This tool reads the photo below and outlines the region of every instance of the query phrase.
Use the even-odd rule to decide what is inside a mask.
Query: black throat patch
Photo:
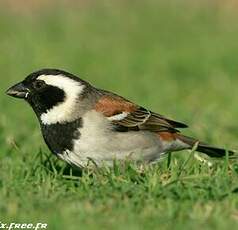
[[[74,140],[79,138],[80,136],[79,128],[82,127],[82,119],[80,118],[76,120],[75,121],[61,124],[59,123],[48,125],[41,124],[41,128],[44,139],[47,145],[51,151],[55,154],[61,154],[63,151],[68,150],[72,151],[73,149],[73,142]]]

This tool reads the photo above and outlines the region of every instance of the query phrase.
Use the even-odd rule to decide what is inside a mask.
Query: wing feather
[[[142,107],[138,106],[131,102],[121,97],[114,95],[108,95],[101,97],[95,106],[96,111],[100,112],[110,120],[114,124],[118,127],[119,126],[124,127],[123,130],[148,130],[153,132],[168,131],[173,131],[178,132],[177,128],[183,128],[187,127],[187,125],[167,118],[159,114],[150,111]]]

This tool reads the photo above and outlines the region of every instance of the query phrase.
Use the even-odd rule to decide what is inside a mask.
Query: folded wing
[[[173,131],[178,132],[177,128],[185,128],[188,126],[180,122],[174,121],[165,117],[161,115],[150,111],[127,100],[121,97],[114,95],[106,95],[101,97],[95,106],[96,111],[101,112],[109,120],[114,124],[120,128],[124,130],[148,130],[154,132],[169,131]]]

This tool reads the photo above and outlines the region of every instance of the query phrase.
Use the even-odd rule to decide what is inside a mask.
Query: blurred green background
[[[0,216],[0,221],[32,220],[45,220],[52,224],[50,229],[60,229],[65,223],[68,229],[91,229],[111,227],[118,229],[128,228],[135,229],[151,227],[173,228],[176,219],[183,227],[202,226],[209,218],[203,216],[207,207],[201,208],[195,199],[189,202],[188,208],[198,208],[202,219],[201,223],[189,217],[189,212],[185,206],[181,207],[182,215],[175,213],[171,221],[171,225],[163,225],[163,221],[156,216],[157,211],[165,212],[174,201],[167,203],[162,210],[152,208],[152,217],[145,215],[131,206],[117,208],[110,211],[115,218],[107,221],[107,216],[103,216],[103,207],[107,211],[108,206],[100,203],[95,206],[95,213],[90,199],[73,206],[66,182],[61,184],[62,187],[66,186],[65,190],[59,189],[50,178],[48,187],[44,184],[48,173],[38,185],[39,189],[34,183],[36,175],[26,176],[34,162],[34,158],[40,149],[50,155],[42,140],[37,121],[31,109],[23,102],[5,96],[5,90],[11,85],[21,80],[30,73],[41,68],[50,67],[64,69],[75,74],[101,88],[113,91],[143,106],[177,120],[187,123],[190,127],[185,133],[216,145],[238,149],[237,139],[238,131],[237,119],[238,115],[237,103],[238,99],[238,3],[229,0],[199,1],[180,0],[114,1],[107,0],[97,1],[10,1],[0,2],[0,106]],[[232,206],[229,201],[221,206],[216,203],[218,212],[216,221],[210,223],[207,228],[225,228],[234,224],[233,214],[236,210],[237,201],[233,200]],[[131,213],[137,213],[131,220],[130,225],[126,224]],[[227,216],[222,219],[222,211],[227,208]],[[121,200],[116,198],[111,201],[119,205]],[[87,192],[93,190],[96,194],[97,190],[89,186]],[[44,192],[45,185],[49,190],[46,195]],[[157,202],[156,198],[152,196],[152,201]],[[137,217],[143,219],[137,223]],[[81,201],[76,195],[74,199]],[[153,221],[159,225],[152,225]]]

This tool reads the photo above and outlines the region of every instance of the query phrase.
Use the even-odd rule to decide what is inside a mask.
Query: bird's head
[[[88,91],[92,88],[88,83],[73,75],[69,73],[62,70],[52,69],[43,69],[29,75],[21,82],[15,85],[8,89],[6,93],[10,96],[18,98],[25,99],[31,106],[42,123],[46,125],[69,122],[73,121],[79,117],[80,113],[78,110],[77,105],[80,104],[80,98],[83,98]]]

